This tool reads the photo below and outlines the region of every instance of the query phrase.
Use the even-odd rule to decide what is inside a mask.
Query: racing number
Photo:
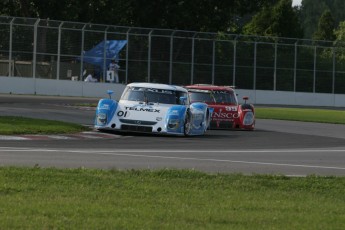
[[[237,107],[231,106],[233,107],[227,106],[225,107],[226,111],[237,111]]]
[[[118,117],[127,117],[128,111],[118,111],[117,114]]]

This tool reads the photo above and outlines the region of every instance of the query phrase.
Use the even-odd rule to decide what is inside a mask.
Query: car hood
[[[168,111],[173,105],[154,103],[135,102],[129,101],[120,101],[118,105],[116,113],[116,115],[125,119],[135,120],[154,121],[160,120],[164,118]]]
[[[236,105],[208,105],[209,107],[214,109],[213,113],[214,112],[231,113],[237,113],[238,111],[238,106]]]

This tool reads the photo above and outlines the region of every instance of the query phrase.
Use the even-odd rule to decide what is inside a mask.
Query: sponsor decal
[[[239,117],[238,113],[234,113],[218,112],[213,112],[212,114],[212,118],[230,119],[232,119],[239,118]]]
[[[177,110],[172,110],[171,113],[173,115],[178,115],[179,113],[179,111]]]
[[[101,109],[109,110],[109,105],[107,104],[103,104],[100,106],[100,110]]]
[[[160,110],[158,109],[150,108],[146,108],[130,107],[125,107],[126,110],[132,110],[142,112],[149,112],[156,113],[160,113]]]
[[[236,112],[237,113],[232,113],[229,111],[237,111],[237,109],[237,107],[226,107],[225,106],[226,110],[224,113],[222,109],[217,110],[219,111],[214,111],[212,114],[212,119],[215,120],[230,120],[239,118],[239,114]],[[232,110],[235,109],[236,109],[236,110]]]

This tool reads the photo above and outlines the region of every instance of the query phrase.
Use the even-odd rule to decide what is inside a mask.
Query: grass
[[[0,167],[0,229],[314,229],[345,229],[345,177],[325,177],[311,176],[300,178],[295,178],[277,175],[257,175],[247,176],[239,174],[219,174],[213,175],[191,170],[159,170],[155,171],[143,170],[135,170],[121,171],[117,170],[75,169]],[[88,129],[82,126],[68,123],[18,117],[0,117],[0,134],[33,134],[78,132]],[[278,119],[323,122],[344,124],[344,111],[331,110],[276,108],[256,108],[256,117],[263,119]]]
[[[81,125],[71,123],[56,121],[20,117],[4,116],[0,116],[0,135],[9,135],[32,134],[58,134],[75,133],[88,130],[90,129],[86,127]]]
[[[0,229],[345,229],[345,177],[324,177],[310,176],[303,178],[294,178],[282,176],[264,175],[247,176],[238,174],[227,175],[223,174],[212,175],[190,170],[173,170],[143,171],[131,170],[127,171],[109,170],[81,169],[25,168],[1,167],[0,172]]]
[[[334,110],[320,109],[298,108],[255,108],[256,115],[255,113],[256,118],[261,119],[269,119],[288,120],[308,122],[330,123],[337,124],[345,124],[345,110]]]
[[[28,118],[20,117],[0,116],[0,135],[8,135],[31,134],[59,134],[74,133],[89,130],[89,128],[76,124],[64,122]],[[339,110],[314,109],[294,108],[259,108],[261,107],[255,109],[257,119],[270,119],[289,120],[309,122],[334,123],[335,124],[345,124],[345,111]]]

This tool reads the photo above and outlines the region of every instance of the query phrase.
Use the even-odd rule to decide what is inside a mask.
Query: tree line
[[[159,28],[207,32],[218,32],[236,34],[283,37],[336,41],[344,40],[345,28],[345,0],[318,0],[316,5],[316,0],[302,0],[302,6],[292,7],[292,0],[175,0],[115,0],[48,0],[1,0],[0,5],[0,15],[24,17],[103,24],[136,27]]]

